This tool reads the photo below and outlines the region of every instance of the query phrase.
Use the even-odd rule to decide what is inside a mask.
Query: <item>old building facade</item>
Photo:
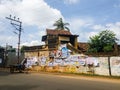
[[[45,34],[42,38],[42,41],[45,42],[45,45],[35,46],[26,47],[25,50],[25,57],[32,57],[37,56],[35,57],[40,57],[44,55],[45,56],[49,56],[49,55],[51,51],[55,51],[59,49],[60,45],[65,44],[67,45],[67,49],[68,48],[74,53],[81,53],[80,49],[79,51],[78,48],[78,40],[77,42],[78,35],[74,35],[70,33],[72,32],[65,30],[60,30],[46,29],[46,36]]]

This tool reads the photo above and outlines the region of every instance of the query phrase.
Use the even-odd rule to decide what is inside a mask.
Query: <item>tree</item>
[[[100,36],[96,35],[92,37],[90,37],[89,44],[89,50],[87,51],[92,52],[99,52],[101,49],[101,44],[99,38],[99,37]]]
[[[114,47],[114,45],[118,39],[114,36],[116,36],[115,33],[109,30],[106,30],[102,31],[97,35],[90,37],[90,39],[88,43],[89,43],[89,47],[88,52],[108,52],[113,51]]]
[[[20,53],[24,53],[24,51],[26,47],[27,46],[22,46],[20,51],[22,52]]]
[[[67,29],[69,32],[69,28],[65,26],[70,24],[68,23],[63,23],[63,21],[61,17],[60,19],[56,21],[56,22],[52,25],[57,27],[56,30],[63,30]]]

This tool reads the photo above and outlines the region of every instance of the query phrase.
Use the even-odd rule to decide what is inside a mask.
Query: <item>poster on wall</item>
[[[31,57],[27,58],[26,68],[27,67],[31,67],[32,65],[36,65],[37,60],[38,61],[36,57]]]
[[[67,44],[62,44],[60,47],[60,48],[62,55],[61,54],[62,58],[67,58],[69,56],[69,52],[67,51],[69,51],[66,45]]]

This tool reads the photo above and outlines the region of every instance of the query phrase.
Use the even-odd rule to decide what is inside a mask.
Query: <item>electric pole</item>
[[[13,32],[16,34],[18,34],[18,49],[17,53],[18,65],[20,62],[20,43],[21,35],[22,27],[22,23],[19,19],[18,17],[17,20],[15,16],[12,18],[11,14],[8,18],[7,16],[6,19],[8,19],[12,22],[9,23],[17,30]],[[17,32],[16,33],[16,31],[17,31]]]

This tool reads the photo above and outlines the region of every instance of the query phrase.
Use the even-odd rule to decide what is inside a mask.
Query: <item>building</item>
[[[46,35],[42,36],[42,41],[45,42],[45,45],[38,46],[34,46],[26,47],[25,50],[25,56],[28,57],[32,57],[34,56],[39,57],[43,55],[44,55],[48,56],[51,51],[54,51],[59,49],[60,45],[65,44],[68,46],[66,47],[72,51],[72,53],[81,53],[80,49],[79,51],[78,48],[78,40],[77,42],[78,35],[73,35],[70,31],[64,30],[60,30],[46,29]]]
[[[77,47],[78,43],[77,39],[78,35],[74,35],[70,33],[72,32],[65,30],[55,30],[47,29],[46,31],[46,35],[42,37],[42,41],[45,42],[48,47],[49,50],[57,50],[61,44],[67,44],[70,49],[70,45],[71,47],[71,49],[76,49],[76,53],[77,51]],[[78,52],[80,52],[79,50]]]

